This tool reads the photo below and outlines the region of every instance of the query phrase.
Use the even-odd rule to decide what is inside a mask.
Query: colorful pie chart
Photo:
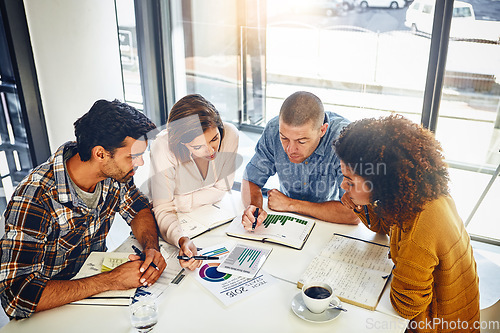
[[[200,268],[199,275],[200,277],[205,280],[211,282],[221,282],[230,278],[232,274],[228,274],[217,271],[218,263],[209,263],[204,265]]]

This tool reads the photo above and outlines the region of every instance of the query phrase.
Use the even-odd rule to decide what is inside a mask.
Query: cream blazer
[[[163,130],[151,144],[151,162],[149,180],[149,188],[153,204],[153,210],[162,238],[171,244],[178,246],[179,239],[185,235],[177,218],[176,212],[188,212],[201,206],[218,202],[233,186],[239,137],[238,131],[235,126],[229,123],[224,123],[225,133],[218,152],[214,160],[210,161],[207,175],[204,180],[192,158],[182,164],[169,149],[167,130]]]

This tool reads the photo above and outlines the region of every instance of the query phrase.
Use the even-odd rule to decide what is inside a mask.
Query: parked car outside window
[[[406,3],[405,0],[355,0],[355,4],[360,7],[360,8],[365,9],[369,7],[382,7],[395,9],[404,7]]]

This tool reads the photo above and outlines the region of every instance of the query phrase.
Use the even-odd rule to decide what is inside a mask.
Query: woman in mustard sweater
[[[479,331],[479,288],[477,271],[469,236],[458,214],[453,199],[449,196],[447,166],[444,161],[441,148],[431,132],[398,115],[377,119],[365,119],[352,123],[346,127],[334,145],[341,162],[341,166],[344,177],[342,188],[347,191],[342,198],[342,203],[353,210],[367,227],[376,232],[388,234],[390,238],[390,255],[394,263],[390,295],[392,305],[401,316],[410,320],[407,330],[420,332]]]

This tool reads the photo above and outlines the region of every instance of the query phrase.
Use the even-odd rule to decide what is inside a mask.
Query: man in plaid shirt
[[[25,318],[36,312],[56,307],[91,296],[104,291],[126,289],[153,284],[167,266],[159,250],[157,227],[150,209],[149,201],[134,185],[132,177],[137,167],[144,164],[142,156],[147,147],[147,133],[157,128],[148,118],[134,108],[116,100],[112,102],[99,99],[88,112],[75,122],[76,142],[69,142],[63,145],[44,163],[33,170],[16,188],[5,213],[5,235],[0,241],[0,300],[9,318]],[[70,280],[79,270],[91,251],[106,251],[105,239],[117,212],[125,219],[143,248],[146,256],[143,262],[139,256],[131,255],[130,260],[111,271],[82,279]],[[149,264],[156,264],[157,269]]]

